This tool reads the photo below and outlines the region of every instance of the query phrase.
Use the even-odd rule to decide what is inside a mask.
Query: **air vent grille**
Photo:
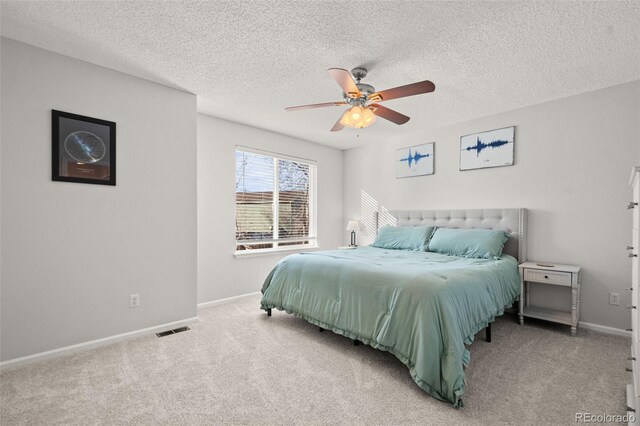
[[[171,330],[166,331],[158,333],[156,333],[156,336],[159,337],[163,337],[174,334],[190,330],[190,328],[186,326],[184,327],[182,327]]]

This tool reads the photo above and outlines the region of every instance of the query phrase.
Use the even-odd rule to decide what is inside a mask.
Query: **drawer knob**
[[[636,306],[627,306],[627,309],[636,309]]]
[[[638,204],[637,202],[629,202],[628,207],[627,205],[627,209],[631,209],[635,208]]]
[[[629,372],[633,372],[634,371],[630,368],[625,368],[625,371]]]
[[[630,332],[634,330],[631,328],[626,328],[625,331]]]
[[[629,250],[633,250],[633,247],[631,246],[626,246],[626,250],[629,251]]]
[[[631,361],[635,361],[637,359],[634,357],[628,357],[627,360]]]
[[[546,279],[550,278],[546,275],[543,277]]]
[[[638,255],[633,253],[629,253],[628,256],[629,258],[633,258],[638,256]]]

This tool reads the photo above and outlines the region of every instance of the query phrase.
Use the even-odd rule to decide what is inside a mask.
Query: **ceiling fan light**
[[[352,110],[359,107],[352,107],[344,112],[340,120],[341,124],[347,127],[353,127],[353,125]]]
[[[368,126],[374,123],[376,118],[371,109],[359,106],[355,106],[345,112],[339,122],[344,126],[354,128],[363,128]]]
[[[365,108],[362,115],[362,121],[368,124],[365,124],[365,126],[371,124],[375,121],[376,117],[372,110],[368,108]]]

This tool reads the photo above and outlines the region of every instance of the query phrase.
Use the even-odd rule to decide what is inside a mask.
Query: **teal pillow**
[[[425,251],[429,240],[435,228],[431,226],[402,226],[398,227],[390,226],[386,226],[380,229],[372,246],[380,248],[400,250]]]
[[[478,229],[465,229],[437,228],[428,245],[428,251],[449,255],[473,258],[500,259],[504,245],[509,237],[504,231],[500,230]]]

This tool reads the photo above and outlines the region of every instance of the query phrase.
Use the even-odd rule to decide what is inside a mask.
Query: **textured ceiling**
[[[45,2],[1,1],[1,32],[3,36],[198,94],[199,111],[212,115],[341,148],[402,136],[418,138],[428,129],[640,79],[640,1],[567,2],[549,1],[525,2],[332,2],[318,1],[294,2],[88,1],[84,2],[52,1]],[[363,130],[346,129],[337,133],[328,132],[345,107],[285,112],[285,106],[341,100],[341,91],[325,70],[331,67],[351,68],[364,65],[371,70],[365,81],[379,90],[427,79],[436,83],[436,92],[383,103],[413,118],[406,125],[398,126],[380,119],[372,126]]]

